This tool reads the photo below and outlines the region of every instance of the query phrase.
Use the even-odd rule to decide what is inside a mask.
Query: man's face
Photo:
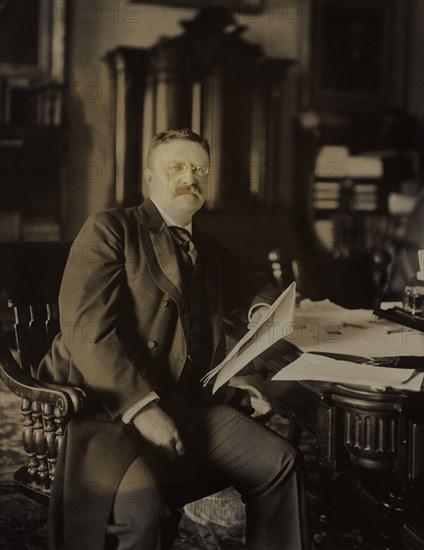
[[[207,152],[199,143],[181,139],[176,139],[172,142],[159,145],[153,152],[151,166],[145,170],[145,177],[150,190],[150,197],[173,219],[183,216],[191,216],[202,207],[206,199],[205,194],[208,175],[202,175],[203,169],[209,165],[209,157]]]

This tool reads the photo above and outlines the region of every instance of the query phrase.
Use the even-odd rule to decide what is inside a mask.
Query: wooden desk
[[[321,502],[327,514],[332,505],[328,496],[328,485],[344,479],[344,486],[359,508],[369,519],[388,549],[424,550],[424,392],[376,392],[365,388],[316,382],[277,382],[268,380],[285,364],[280,357],[285,341],[281,341],[255,361],[255,369],[262,372],[255,384],[273,404],[275,410],[289,417],[316,437],[321,481]]]

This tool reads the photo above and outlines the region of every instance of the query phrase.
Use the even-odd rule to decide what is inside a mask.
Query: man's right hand
[[[182,456],[185,452],[185,448],[178,430],[173,420],[154,402],[145,406],[133,419],[133,423],[141,435],[141,436],[154,445],[161,448],[172,456]]]

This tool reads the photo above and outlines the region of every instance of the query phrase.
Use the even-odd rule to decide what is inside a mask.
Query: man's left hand
[[[260,323],[267,313],[269,309],[269,306],[262,306],[255,308],[248,323],[247,327],[250,331],[251,328],[257,327],[259,323]]]
[[[234,377],[229,381],[229,387],[244,391],[245,395],[241,401],[242,406],[246,400],[245,404],[253,409],[253,413],[250,415],[254,418],[258,418],[267,414],[272,410],[270,404],[263,396],[260,391],[250,384],[248,382],[244,377],[238,376],[240,377]]]

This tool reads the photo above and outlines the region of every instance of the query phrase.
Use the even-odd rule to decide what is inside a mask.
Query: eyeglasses
[[[172,162],[167,169],[167,173],[170,175],[181,175],[187,172],[189,166],[194,174],[201,177],[206,176],[209,172],[209,164],[193,164],[188,162],[182,163],[184,162]]]

